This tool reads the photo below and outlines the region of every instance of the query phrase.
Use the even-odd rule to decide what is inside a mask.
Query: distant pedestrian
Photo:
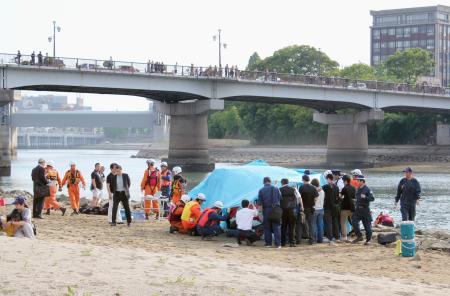
[[[96,163],[94,169],[94,170],[91,174],[91,184],[90,188],[92,192],[92,198],[91,205],[90,205],[92,208],[99,207],[102,197],[103,183],[103,179],[101,175],[100,170],[101,166],[100,163]]]
[[[280,223],[281,217],[274,217],[277,212],[274,212],[276,207],[280,207],[281,194],[279,189],[271,184],[271,180],[268,176],[263,179],[264,186],[259,190],[258,197],[258,204],[262,206],[263,212],[263,223],[264,227],[265,247],[272,247],[272,234],[275,241],[275,248],[281,248],[281,227]]]
[[[44,61],[44,62],[47,67],[50,63],[50,62],[49,58],[48,53],[46,53]]]
[[[108,62],[108,67],[111,71],[113,68],[114,63],[112,57],[112,56],[110,56],[109,63]]]
[[[106,181],[106,185],[108,193],[109,202],[108,211],[108,223],[112,225],[113,200],[113,197],[114,191],[111,191],[111,185],[114,181],[115,176],[117,171],[117,166],[119,166],[115,163],[110,164],[110,174],[107,176]],[[117,211],[116,218],[116,223],[120,224],[124,223],[122,221],[122,217],[120,213],[119,206]]]
[[[348,234],[347,229],[347,222],[350,217],[350,220],[355,210],[355,206],[354,202],[356,193],[356,189],[351,183],[352,179],[349,175],[343,176],[344,187],[341,191],[340,196],[342,201],[342,205],[340,214],[341,236],[341,240],[348,243],[347,234]]]
[[[21,53],[19,49],[16,56],[16,62],[19,66],[21,63]]]
[[[131,222],[131,213],[129,205],[130,193],[129,189],[131,185],[129,175],[125,173],[122,173],[122,167],[118,164],[115,176],[112,178],[112,182],[110,185],[110,189],[113,194],[113,202],[112,221],[111,226],[116,226],[116,217],[119,204],[121,202],[125,211],[127,222],[127,226],[130,226]]]
[[[416,214],[416,207],[419,203],[421,195],[421,187],[419,181],[413,177],[413,170],[408,166],[403,172],[405,173],[405,177],[400,180],[397,190],[397,194],[395,198],[395,202],[397,207],[400,200],[400,209],[402,217],[402,221],[414,221]]]
[[[360,222],[362,221],[366,234],[366,239],[365,246],[369,243],[372,237],[371,223],[372,221],[370,206],[370,202],[374,201],[374,197],[372,192],[365,182],[365,177],[362,175],[356,177],[360,184],[356,193],[356,202],[355,211],[352,218],[352,225],[357,238],[351,242],[356,243],[363,240],[363,237],[360,228]]]
[[[34,194],[33,203],[33,218],[42,219],[42,212],[44,204],[45,198],[50,195],[50,190],[48,185],[47,187],[47,179],[45,174],[46,162],[42,158],[38,160],[38,165],[33,169],[31,173],[31,177],[33,182],[33,190]]]
[[[295,212],[298,204],[301,200],[300,194],[297,189],[289,185],[289,180],[285,178],[281,180],[282,187],[279,189],[281,193],[281,198],[280,205],[283,211],[282,213],[281,236],[281,246],[285,247],[286,243],[286,237],[288,237],[290,247],[295,247],[294,234],[296,219]],[[303,206],[300,207],[303,209]]]
[[[332,174],[327,174],[326,177],[327,184],[321,187],[325,193],[324,206],[324,210],[325,232],[326,236],[330,242],[339,239],[339,230],[340,208],[339,204],[340,200],[339,195],[339,190],[338,186],[334,182],[334,178]]]
[[[37,56],[38,58],[38,65],[41,66],[42,66],[43,62],[43,56],[41,52],[42,51],[40,51]]]
[[[228,64],[226,64],[225,69],[225,77],[229,77],[229,68]]]
[[[309,239],[309,243],[312,244],[315,242],[314,225],[314,214],[315,210],[314,208],[316,200],[319,195],[316,188],[310,184],[310,176],[306,174],[302,176],[303,185],[300,189],[300,194],[302,199],[305,217],[305,223],[302,224],[307,227],[307,231]]]
[[[316,189],[318,193],[318,196],[315,202],[314,211],[314,223],[313,223],[315,238],[316,243],[322,243],[323,241],[324,229],[324,221],[323,223],[324,215],[324,211],[323,207],[325,196],[324,190],[320,187],[320,183],[318,179],[312,179],[311,183]]]
[[[36,56],[34,50],[31,55],[30,65],[31,63],[31,65],[35,65],[35,58]]]
[[[177,75],[177,72],[178,64],[176,61],[174,68],[174,74]]]

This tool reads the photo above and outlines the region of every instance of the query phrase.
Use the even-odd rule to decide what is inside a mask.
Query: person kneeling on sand
[[[190,201],[190,197],[187,195],[182,195],[181,198],[176,204],[173,208],[169,216],[170,228],[169,232],[173,233],[176,231],[180,231],[178,230],[182,228],[182,222],[181,217],[186,204]]]
[[[2,227],[7,230],[11,230],[10,236],[19,237],[34,238],[35,236],[31,219],[31,211],[26,204],[26,200],[24,197],[18,196],[13,203],[14,206],[15,204],[15,208],[9,216],[8,222]]]
[[[206,197],[203,193],[199,193],[195,200],[188,202],[185,206],[181,217],[182,223],[182,228],[178,231],[185,234],[190,233],[191,235],[195,235],[195,229],[198,220],[202,214],[201,209],[201,205],[206,201]]]
[[[220,215],[222,211],[223,207],[223,203],[220,201],[216,201],[212,208],[206,208],[201,215],[198,221],[196,228],[197,228],[197,232],[201,235],[203,239],[211,240],[213,236],[216,236],[224,232],[220,226],[220,221],[226,221],[227,217],[223,215]]]
[[[258,210],[253,207],[253,209],[248,208],[250,204],[248,200],[244,199],[241,203],[241,209],[237,211],[236,217],[237,231],[238,229],[237,239],[237,243],[241,246],[241,239],[245,239],[248,245],[252,245],[258,238],[257,234],[252,230],[253,226],[253,222],[254,218],[258,216]]]

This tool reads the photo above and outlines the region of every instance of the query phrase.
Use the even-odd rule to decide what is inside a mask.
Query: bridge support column
[[[11,172],[11,161],[12,147],[11,128],[10,121],[11,103],[13,102],[14,92],[11,90],[0,90],[0,176],[10,176]]]
[[[327,164],[331,166],[355,167],[366,166],[369,164],[368,159],[368,144],[367,123],[376,120],[382,120],[384,117],[384,112],[380,110],[372,110],[368,111],[363,111],[353,114],[337,114],[315,113],[313,117],[314,121],[328,125],[327,150]]]
[[[210,100],[202,100],[186,103],[181,102],[172,104],[160,103],[155,103],[155,110],[160,113],[170,115],[170,130],[168,162],[171,167],[179,165],[186,171],[194,171],[201,172],[212,171],[216,164],[210,160],[208,146],[208,131],[207,118],[210,110],[222,110],[224,107],[224,101],[212,99]]]

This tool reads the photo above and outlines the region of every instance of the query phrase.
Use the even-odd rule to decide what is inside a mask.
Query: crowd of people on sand
[[[365,244],[369,244],[372,237],[372,213],[369,204],[374,201],[374,195],[366,183],[366,179],[359,169],[353,170],[350,175],[343,174],[338,170],[326,170],[323,175],[326,183],[321,186],[318,176],[305,169],[300,186],[291,186],[289,180],[285,178],[281,180],[281,187],[274,186],[270,177],[265,177],[257,198],[252,201],[243,199],[239,207],[224,209],[224,203],[220,200],[214,201],[209,209],[203,206],[207,199],[204,193],[198,193],[192,200],[186,193],[187,180],[182,174],[182,167],[176,166],[171,170],[166,162],[161,162],[159,169],[154,159],[149,159],[140,186],[143,196],[142,205],[146,221],[153,215],[155,219],[168,218],[170,225],[169,232],[199,236],[204,240],[210,240],[226,231],[228,236],[236,237],[238,245],[244,240],[249,246],[264,236],[265,246],[279,248],[286,246],[294,247],[306,239],[310,244],[344,242],[358,243],[365,240]],[[31,211],[24,197],[18,197],[13,201],[14,209],[9,215],[0,218],[0,228],[10,236],[33,238],[37,231],[31,219],[43,219],[42,214],[50,215],[52,211],[60,211],[64,217],[67,210],[56,199],[56,193],[67,186],[72,211],[70,216],[80,215],[80,187],[86,188],[88,184],[74,162],[69,163],[70,168],[61,179],[53,161],[38,159],[38,165],[31,172],[34,195]],[[106,186],[108,200],[107,213],[109,225],[124,224],[119,208],[119,203],[123,206],[127,227],[133,222],[129,201],[130,197],[130,178],[117,163],[110,164],[110,173],[105,179],[105,167],[96,162],[89,182],[92,198],[89,208],[99,208],[103,200],[103,191]],[[399,205],[403,221],[414,221],[421,194],[421,188],[418,180],[414,178],[412,169],[408,166],[404,171],[405,176],[399,182],[395,199],[395,206]],[[393,219],[388,215],[381,213],[374,222],[393,227]],[[360,228],[361,221],[365,231],[365,239]],[[351,233],[355,236],[354,240],[349,240]]]

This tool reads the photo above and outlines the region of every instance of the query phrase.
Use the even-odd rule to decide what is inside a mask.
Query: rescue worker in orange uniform
[[[220,201],[216,201],[212,208],[206,208],[203,212],[198,221],[196,228],[197,232],[202,236],[202,240],[210,240],[214,237],[224,232],[220,226],[220,221],[226,221],[228,216],[223,215],[222,211],[224,204]]]
[[[46,197],[44,204],[43,210],[45,211],[48,216],[52,207],[55,210],[61,210],[63,217],[65,214],[66,208],[60,206],[56,199],[56,194],[59,187],[59,191],[62,191],[61,180],[58,172],[55,168],[54,162],[50,160],[47,164],[45,171],[45,174],[48,181],[48,185],[50,190],[50,196]]]
[[[351,185],[357,189],[359,187],[359,183],[356,179],[357,176],[362,175],[362,174],[361,170],[357,169],[355,169],[351,171],[352,179],[350,183]]]
[[[199,193],[195,200],[188,202],[185,206],[181,217],[182,227],[179,231],[181,233],[190,233],[191,235],[195,235],[195,228],[200,217],[202,213],[201,209],[201,205],[206,201],[206,197],[203,193]]]
[[[74,162],[70,162],[70,170],[67,171],[62,181],[62,187],[67,183],[69,197],[72,209],[73,209],[71,216],[75,215],[79,215],[80,201],[80,182],[81,182],[84,190],[86,190],[86,183],[80,171],[76,169],[76,165]]]
[[[165,202],[164,203],[164,216],[168,216],[166,215],[169,214],[170,209],[168,201],[170,200],[171,194],[172,174],[171,172],[168,168],[168,166],[167,162],[161,162],[161,198],[165,199],[167,201]]]
[[[182,228],[182,222],[181,218],[185,205],[190,201],[190,197],[186,194],[182,196],[180,200],[175,206],[170,214],[169,221],[171,226],[170,227],[170,233],[174,233],[176,231],[180,231],[178,230]]]
[[[181,167],[178,166],[174,167],[172,171],[174,176],[172,184],[171,201],[174,205],[175,204],[179,201],[182,195],[185,194],[186,180],[182,175],[181,176],[182,171]]]
[[[155,196],[155,194],[161,190],[161,173],[155,165],[155,159],[151,159],[147,161],[148,168],[145,170],[143,178],[141,182],[141,189],[143,192],[144,196]],[[149,200],[145,199],[144,204],[145,218],[148,220],[151,208],[155,214],[157,220],[159,216],[159,204],[157,200]]]

